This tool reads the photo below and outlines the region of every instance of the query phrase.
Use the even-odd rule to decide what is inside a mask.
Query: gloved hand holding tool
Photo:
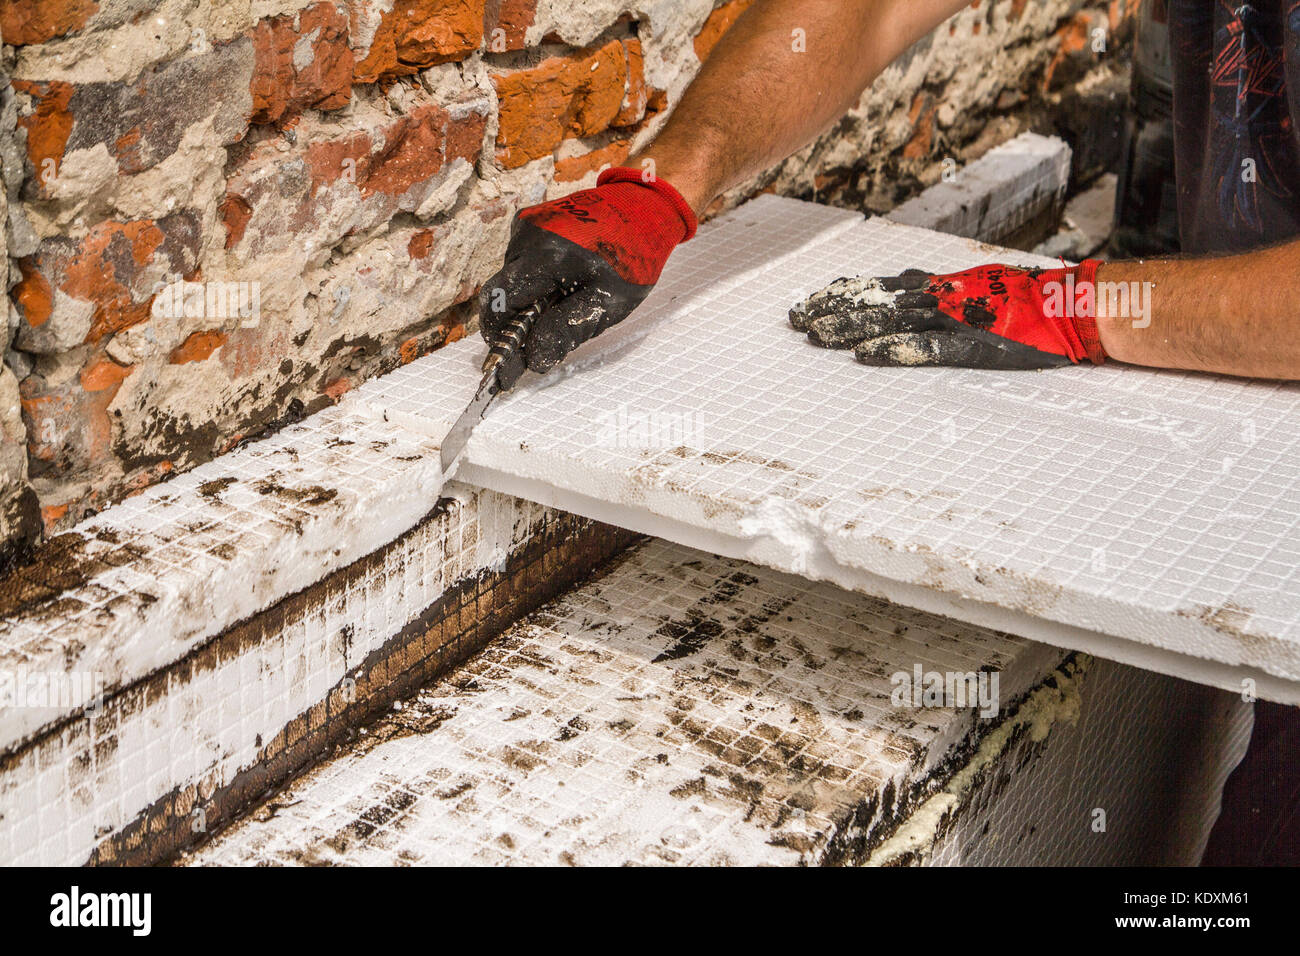
[[[491,346],[518,314],[539,303],[554,303],[539,313],[521,351],[502,363],[497,375],[502,389],[510,389],[524,369],[547,372],[575,347],[627,317],[651,291],[674,247],[694,236],[697,224],[693,211],[676,190],[662,179],[645,180],[639,168],[610,168],[599,175],[596,187],[563,198],[523,209],[517,215],[503,268],[485,283],[480,293],[481,333]]]
[[[491,348],[478,392],[442,444],[442,468],[446,475],[469,439],[469,435],[497,394],[512,387],[526,368],[545,373],[577,346],[627,317],[651,291],[674,247],[694,236],[698,223],[692,208],[669,183],[632,168],[610,168],[599,175],[596,187],[519,211],[516,217],[503,268],[486,282],[480,292],[480,331]]]
[[[877,278],[841,278],[790,310],[790,322],[813,342],[827,348],[851,349],[861,363],[879,366],[958,366],[994,369],[1036,369],[1056,367],[1088,359],[1100,365],[1106,358],[1098,336],[1095,313],[1096,260],[1087,260],[1076,267],[1045,270],[992,264],[942,276],[911,269],[897,276]],[[1087,283],[1087,298],[1075,296]]]

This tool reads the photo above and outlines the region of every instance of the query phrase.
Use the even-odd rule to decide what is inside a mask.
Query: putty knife
[[[497,380],[497,373],[502,362],[514,355],[521,347],[543,306],[539,304],[529,308],[506,324],[497,340],[492,346],[483,364],[484,375],[473,398],[444,438],[440,456],[442,472],[447,475],[464,450],[475,427],[480,422],[495,399],[502,391]]]

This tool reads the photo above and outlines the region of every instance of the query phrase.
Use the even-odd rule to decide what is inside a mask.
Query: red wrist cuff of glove
[[[1097,306],[1097,294],[1096,275],[1098,267],[1102,264],[1099,260],[1087,259],[1075,267],[1076,285],[1087,282],[1093,290],[1093,300],[1094,306],[1089,315],[1075,315],[1074,324],[1084,351],[1093,363],[1099,365],[1104,363],[1106,356],[1101,344],[1096,320]]]
[[[690,206],[676,189],[665,180],[654,175],[647,180],[642,170],[628,167],[611,167],[600,173],[597,179],[597,186],[620,182],[632,182],[651,190],[667,201],[681,218],[686,230],[682,243],[694,237],[698,227],[698,220]]]

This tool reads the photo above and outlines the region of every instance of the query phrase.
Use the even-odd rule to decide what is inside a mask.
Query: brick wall
[[[5,79],[0,120],[11,307],[0,379],[0,536],[9,551],[284,422],[339,399],[351,386],[473,331],[473,292],[497,266],[517,207],[589,185],[602,165],[619,162],[653,131],[747,0],[42,0],[0,0]],[[1121,1],[1087,7],[1076,0],[977,0],[886,72],[850,115],[817,143],[718,204],[733,203],[761,189],[883,206],[936,177],[943,158],[961,159],[1023,129],[1033,106],[1116,59],[1128,16]],[[1098,26],[1111,32],[1108,52],[1094,52],[1087,40]]]

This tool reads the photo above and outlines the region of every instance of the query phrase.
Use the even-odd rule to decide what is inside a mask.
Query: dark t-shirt
[[[1243,251],[1279,242],[1300,234],[1300,0],[1264,0],[1238,5],[1222,0],[1169,0],[1168,18],[1173,76],[1173,104],[1176,176],[1182,250],[1187,253]]]

